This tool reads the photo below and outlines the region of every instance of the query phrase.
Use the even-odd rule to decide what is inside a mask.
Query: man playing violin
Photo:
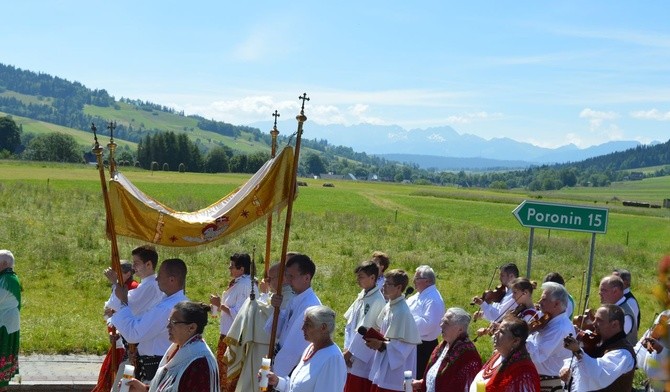
[[[475,297],[472,299],[473,303],[480,306],[480,310],[476,312],[474,318],[475,320],[481,317],[491,322],[500,320],[506,312],[513,309],[515,302],[512,293],[511,284],[519,275],[518,267],[513,263],[508,263],[500,267],[499,278],[501,283],[505,288],[505,296],[498,302],[487,303],[480,297]]]
[[[549,320],[542,325],[537,325],[537,330],[530,335],[526,342],[526,348],[540,376],[541,392],[554,392],[562,389],[559,373],[565,359],[570,358],[570,351],[563,346],[563,339],[568,335],[574,332],[574,328],[567,314],[566,309],[568,301],[568,294],[564,286],[554,282],[544,282],[541,287],[543,291],[539,303],[540,309],[544,316],[543,320]],[[531,325],[535,324],[531,321]]]
[[[574,358],[566,359],[563,367],[560,371],[560,378],[567,383],[572,375],[571,391],[575,392],[603,390],[608,391],[630,391],[632,387],[636,361],[633,347],[626,339],[626,335],[623,330],[624,318],[624,312],[618,305],[606,304],[598,308],[595,314],[595,319],[594,323],[595,331],[601,338],[602,342],[591,355],[582,351],[579,343],[571,334],[564,339],[564,346],[574,354]]]
[[[660,392],[664,391],[664,387],[669,378],[668,370],[668,363],[670,359],[669,352],[662,337],[670,326],[670,310],[664,310],[655,320],[653,326],[646,331],[637,343],[634,348],[636,356],[638,367],[644,371],[648,379],[647,391],[654,392]]]

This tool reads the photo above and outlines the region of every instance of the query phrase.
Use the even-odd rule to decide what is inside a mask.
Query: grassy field
[[[358,262],[368,258],[374,250],[385,250],[391,257],[392,268],[411,270],[424,263],[432,266],[438,274],[438,286],[448,306],[458,306],[474,312],[468,300],[486,289],[493,270],[504,262],[516,262],[523,274],[526,269],[529,229],[520,226],[511,211],[526,198],[610,208],[607,234],[597,235],[594,274],[589,305],[598,305],[597,282],[614,267],[626,267],[633,273],[633,287],[643,312],[642,329],[646,329],[659,307],[651,292],[656,280],[656,262],[670,251],[670,212],[666,209],[642,209],[622,206],[621,201],[629,199],[661,203],[670,184],[668,177],[613,184],[610,188],[577,188],[542,194],[519,191],[496,191],[398,184],[333,181],[335,188],[322,187],[323,180],[304,179],[309,186],[302,188],[295,204],[289,248],[309,254],[318,265],[313,287],[323,302],[342,314],[358,292],[352,270]],[[12,249],[17,259],[16,269],[24,286],[24,307],[22,311],[22,352],[102,353],[107,347],[101,311],[110,289],[101,272],[109,265],[110,245],[104,234],[104,210],[97,170],[93,166],[0,161],[0,248]],[[207,206],[246,181],[249,176],[151,172],[130,168],[123,171],[141,190],[180,211],[191,211]],[[259,224],[229,242],[196,250],[159,248],[160,258],[182,257],[189,266],[187,294],[191,299],[206,301],[211,292],[221,292],[227,279],[227,257],[234,252],[251,252],[256,246],[256,261],[264,255],[265,227]],[[578,301],[589,256],[590,234],[536,229],[531,278],[539,281],[547,272],[558,271],[566,277],[568,289]],[[272,258],[279,259],[284,215],[275,217]],[[121,257],[127,257],[137,242],[121,239]],[[483,357],[491,354],[491,340],[484,338],[477,343]],[[212,348],[216,343],[217,325],[209,326],[205,335]],[[341,344],[343,323],[340,317],[335,338]],[[483,325],[480,321],[472,329]]]

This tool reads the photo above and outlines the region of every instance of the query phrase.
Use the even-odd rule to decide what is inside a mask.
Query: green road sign
[[[606,234],[608,214],[608,209],[604,208],[597,208],[573,205],[568,205],[531,201],[525,200],[512,212],[523,227],[530,227],[599,233]]]

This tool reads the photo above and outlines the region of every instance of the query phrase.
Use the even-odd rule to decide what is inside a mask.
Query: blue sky
[[[214,1],[86,1],[28,0],[3,3],[3,20],[0,24],[0,62],[81,82],[90,88],[103,88],[115,96],[146,100],[230,123],[241,124],[272,120],[271,113],[277,108],[284,119],[293,119],[298,109],[298,96],[306,91],[311,99],[306,108],[308,122],[354,124],[363,123],[398,125],[409,130],[449,125],[461,134],[470,133],[484,138],[505,137],[551,148],[570,143],[585,147],[613,140],[667,141],[670,136],[670,3],[664,1],[424,1],[410,2],[390,1],[238,2]]]

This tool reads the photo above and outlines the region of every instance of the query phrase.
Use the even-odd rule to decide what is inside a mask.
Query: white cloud
[[[648,120],[666,121],[670,121],[670,111],[664,112],[658,110],[654,108],[650,110],[644,111],[635,111],[630,113],[631,117],[639,119]]]
[[[590,126],[591,130],[595,131],[602,127],[604,122],[614,120],[620,117],[616,112],[609,111],[607,112],[601,111],[597,111],[589,108],[585,108],[580,112],[579,117],[588,119]]]

